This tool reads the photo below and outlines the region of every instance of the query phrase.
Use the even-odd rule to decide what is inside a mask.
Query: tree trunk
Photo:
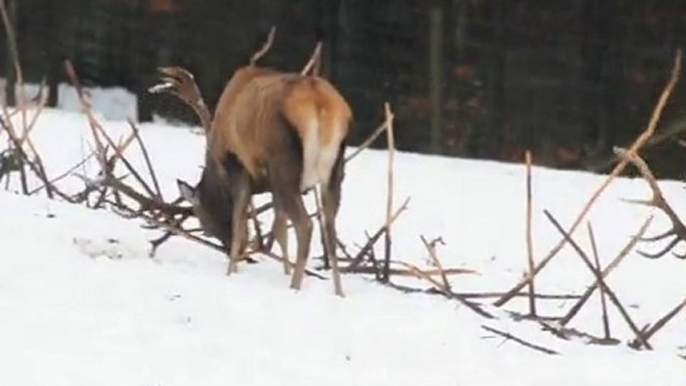
[[[16,106],[16,86],[17,76],[14,65],[14,55],[12,45],[6,34],[5,37],[5,50],[6,82],[5,92],[6,98],[5,102],[7,106]],[[16,34],[17,15],[16,8],[16,4],[14,0],[5,0],[8,16],[12,25],[15,29]]]
[[[442,149],[442,138],[443,118],[442,114],[443,60],[443,23],[444,13],[441,5],[433,5],[429,11],[429,72],[430,86],[429,95],[431,107],[431,129],[430,148],[432,153],[440,153]]]
[[[47,73],[48,93],[47,107],[56,107],[58,102],[58,87],[61,70],[60,62],[61,50],[60,38],[62,30],[59,26],[59,11],[60,7],[53,5],[54,1],[50,0],[45,0],[44,9],[47,21],[46,26],[45,49],[47,57]]]

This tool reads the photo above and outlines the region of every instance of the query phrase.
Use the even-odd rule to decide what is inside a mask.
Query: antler
[[[206,134],[210,133],[211,127],[211,115],[207,106],[204,101],[192,74],[184,68],[178,67],[162,67],[157,70],[161,73],[161,83],[149,88],[149,93],[168,93],[176,96],[193,109],[200,119]]]
[[[670,229],[657,235],[650,237],[642,238],[641,241],[652,242],[672,238],[666,246],[658,252],[653,254],[637,251],[643,256],[649,258],[660,258],[670,251],[681,241],[686,241],[686,226],[680,219],[676,213],[666,200],[656,181],[657,180],[645,161],[637,154],[621,148],[615,148],[614,151],[618,156],[627,160],[633,164],[639,171],[648,184],[653,194],[651,200],[628,200],[628,201],[639,204],[657,208],[663,211],[667,216],[672,224]],[[682,259],[686,259],[686,253],[680,254],[672,252],[675,257]]]
[[[255,66],[258,60],[262,58],[268,51],[271,47],[272,43],[273,43],[276,31],[276,26],[272,26],[268,35],[267,39],[263,45],[258,51],[254,53],[250,60],[250,66]]]

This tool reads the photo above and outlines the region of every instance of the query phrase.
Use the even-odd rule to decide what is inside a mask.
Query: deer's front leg
[[[232,181],[231,194],[233,201],[231,234],[231,239],[229,255],[230,260],[227,275],[238,271],[238,263],[243,252],[243,248],[247,242],[247,211],[249,203],[250,191],[249,179],[245,173],[241,173]]]

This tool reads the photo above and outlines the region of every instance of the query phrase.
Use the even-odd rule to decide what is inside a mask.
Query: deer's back
[[[218,105],[213,128],[210,152],[217,157],[222,157],[227,152],[235,154],[254,179],[259,181],[266,173],[266,169],[270,155],[279,154],[282,159],[291,162],[302,162],[302,146],[293,147],[293,135],[303,143],[308,129],[314,126],[320,132],[318,139],[321,143],[339,142],[345,137],[351,114],[349,106],[333,86],[322,78],[290,73],[277,73],[272,71],[259,73],[249,78],[234,83],[234,88],[225,92],[228,103]],[[344,122],[339,126],[327,124],[333,121]]]

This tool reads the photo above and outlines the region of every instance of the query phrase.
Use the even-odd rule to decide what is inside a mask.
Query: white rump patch
[[[340,145],[339,130],[335,129],[329,143],[323,144],[321,142],[319,122],[314,118],[307,129],[303,139],[303,170],[301,182],[301,190],[304,191],[314,187],[320,183],[327,183],[329,179],[338,154]]]

